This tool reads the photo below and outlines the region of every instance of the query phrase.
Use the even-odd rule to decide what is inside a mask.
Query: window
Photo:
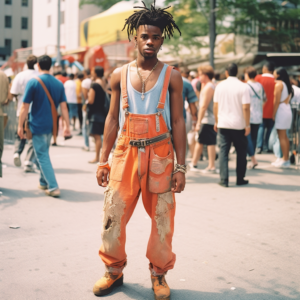
[[[61,24],[64,24],[65,22],[65,12],[63,11],[61,11]]]
[[[22,0],[22,6],[28,6],[28,0]]]
[[[28,41],[26,40],[22,40],[21,43],[21,48],[27,48],[28,46]]]
[[[28,18],[26,17],[22,17],[21,22],[21,29],[28,29]]]
[[[12,4],[12,0],[5,0],[5,4],[7,5],[11,5]]]
[[[5,28],[11,28],[12,26],[12,17],[10,16],[5,16]]]
[[[51,16],[48,16],[47,19],[47,27],[51,27]]]
[[[5,39],[5,49],[6,47],[9,51],[10,53],[11,51],[12,40],[10,39]]]

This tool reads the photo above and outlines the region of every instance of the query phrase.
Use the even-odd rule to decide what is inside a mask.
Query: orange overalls
[[[157,113],[148,115],[134,114],[128,112],[127,79],[127,64],[122,69],[121,85],[122,97],[122,107],[125,111],[125,122],[117,142],[113,157],[109,184],[105,192],[104,211],[102,235],[102,243],[99,253],[109,272],[120,273],[126,265],[127,257],[125,250],[126,233],[125,228],[131,217],[141,193],[144,206],[152,221],[152,226],[146,255],[150,262],[150,269],[154,275],[161,275],[173,268],[177,256],[172,251],[172,240],[174,229],[175,201],[174,193],[171,192],[171,182],[174,165],[174,152],[170,134],[162,114],[164,107],[170,79],[172,67],[167,67],[163,87],[157,108]]]

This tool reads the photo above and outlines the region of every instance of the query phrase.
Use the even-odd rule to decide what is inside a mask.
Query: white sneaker
[[[201,169],[201,173],[206,174],[218,174],[219,173],[217,169],[203,169],[202,171]]]
[[[192,163],[192,162],[188,164],[190,171],[194,172],[198,172],[201,171],[197,168],[195,168],[193,164]]]
[[[24,168],[24,172],[28,173],[32,172],[30,173],[35,173],[35,171],[34,167],[30,165],[26,165]]]
[[[277,158],[274,162],[270,163],[272,164],[270,165],[277,166],[277,164],[281,162],[283,160],[281,158]]]
[[[14,159],[14,164],[16,167],[20,167],[21,166],[21,162],[19,153],[15,153],[13,157]]]
[[[290,164],[291,165],[289,160],[285,161],[283,160],[277,164],[276,167],[281,168],[290,168]]]

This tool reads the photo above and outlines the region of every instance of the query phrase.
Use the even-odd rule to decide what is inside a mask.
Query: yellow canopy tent
[[[112,6],[110,9],[103,12],[81,22],[80,27],[80,47],[92,47],[97,45],[101,45],[109,43],[127,39],[127,34],[126,30],[122,31],[125,21],[134,11],[133,7],[134,5],[134,1],[122,1]]]

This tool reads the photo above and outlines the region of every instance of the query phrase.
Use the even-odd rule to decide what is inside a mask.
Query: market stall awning
[[[102,45],[108,43],[127,39],[127,34],[126,30],[122,31],[125,21],[134,11],[133,7],[134,5],[134,1],[122,1],[112,6],[110,9],[103,12],[81,22],[80,29],[80,47],[92,47],[98,45]]]

